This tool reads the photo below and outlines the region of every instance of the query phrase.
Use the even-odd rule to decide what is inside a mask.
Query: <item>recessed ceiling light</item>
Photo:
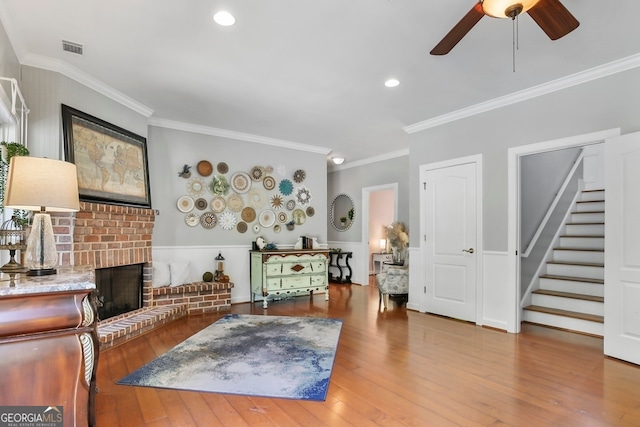
[[[396,79],[390,79],[385,82],[385,86],[391,88],[398,86],[401,83]]]
[[[221,12],[217,12],[214,16],[214,21],[218,24],[222,26],[230,26],[234,25],[236,21],[235,17],[228,12],[224,11],[219,11]]]

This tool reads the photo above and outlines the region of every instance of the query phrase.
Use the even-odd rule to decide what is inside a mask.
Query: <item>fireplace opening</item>
[[[129,265],[97,269],[95,270],[96,282],[96,286],[98,293],[98,319],[104,320],[142,307],[142,278],[143,264],[133,264]]]

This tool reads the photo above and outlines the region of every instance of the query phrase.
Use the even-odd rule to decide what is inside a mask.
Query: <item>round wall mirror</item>
[[[330,221],[332,226],[338,231],[345,231],[349,229],[355,220],[355,206],[353,201],[350,196],[343,193],[337,195],[332,202],[330,210]]]

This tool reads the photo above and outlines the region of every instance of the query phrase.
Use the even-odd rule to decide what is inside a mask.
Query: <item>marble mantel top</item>
[[[5,273],[0,273],[0,298],[19,295],[72,291],[94,289],[96,289],[94,268],[90,266],[71,266],[58,268],[58,273],[53,275],[36,277],[23,274],[10,275]]]

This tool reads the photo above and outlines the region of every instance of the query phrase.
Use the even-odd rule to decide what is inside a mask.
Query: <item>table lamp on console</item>
[[[10,208],[37,211],[33,217],[31,231],[27,240],[27,247],[25,253],[25,265],[29,270],[26,275],[38,276],[55,274],[58,261],[55,239],[51,218],[48,212],[74,212],[79,210],[79,198],[76,168],[74,164],[60,160],[23,156],[13,156],[10,162],[5,201],[5,206]]]

